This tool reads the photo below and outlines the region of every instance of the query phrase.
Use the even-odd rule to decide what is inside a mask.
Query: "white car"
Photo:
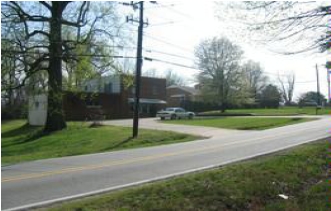
[[[186,118],[191,119],[195,116],[195,113],[193,112],[186,111],[182,108],[178,107],[169,107],[164,110],[157,112],[157,117],[160,117],[161,121],[167,118],[174,120],[172,119],[182,119]]]

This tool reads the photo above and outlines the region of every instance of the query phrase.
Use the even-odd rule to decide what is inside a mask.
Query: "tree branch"
[[[52,8],[47,2],[43,1],[39,1],[39,3],[46,7],[50,12]]]

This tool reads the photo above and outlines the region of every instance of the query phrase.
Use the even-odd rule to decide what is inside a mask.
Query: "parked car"
[[[175,119],[181,119],[185,118],[192,119],[195,115],[195,113],[193,112],[185,111],[185,109],[178,107],[170,107],[168,108],[167,108],[158,112],[156,116],[161,118],[159,119],[163,120],[166,119],[166,118],[174,120]]]

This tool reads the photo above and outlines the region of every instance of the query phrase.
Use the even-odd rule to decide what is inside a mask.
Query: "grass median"
[[[202,112],[199,114],[204,115],[211,115],[209,116],[216,115],[221,115],[219,116],[226,115],[246,115],[244,114],[251,115],[255,115],[260,116],[258,115],[265,116],[278,116],[285,115],[283,116],[292,115],[316,115],[316,108],[314,107],[305,107],[301,108],[297,107],[282,107],[273,109],[269,108],[248,109],[230,109],[226,110],[223,114],[221,111],[216,111]],[[318,110],[318,115],[324,115],[331,114],[331,108],[327,107]]]
[[[293,124],[300,123],[308,121],[315,120],[316,119],[308,118],[270,118],[260,117],[262,118],[254,117],[222,117],[218,118],[208,118],[188,120],[184,119],[180,120],[168,120],[162,121],[162,123],[179,124],[186,125],[201,126],[221,128],[231,129],[248,130],[261,130],[273,128]]]
[[[1,127],[1,160],[2,164],[10,164],[27,161],[50,158],[86,154],[118,150],[151,146],[190,141],[202,138],[200,137],[172,132],[148,130],[141,130],[137,139],[129,140],[132,133],[132,128],[111,126],[89,127],[89,123],[73,122],[69,122],[67,129],[49,134],[44,134],[41,127],[35,127],[27,125],[25,120],[14,120],[10,121],[2,122]]]
[[[296,211],[329,210],[327,202],[328,193],[327,170],[327,143],[323,140],[276,153],[271,155],[265,156],[216,169],[184,176],[165,181],[158,182],[116,192],[74,201],[50,208],[50,210],[150,210],[261,210],[291,210]]]

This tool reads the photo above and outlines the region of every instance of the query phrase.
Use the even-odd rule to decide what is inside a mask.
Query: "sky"
[[[244,50],[244,60],[250,59],[259,62],[272,83],[277,84],[277,78],[278,74],[283,75],[293,72],[296,77],[296,81],[294,93],[294,99],[296,99],[303,93],[310,91],[316,91],[316,64],[318,64],[321,93],[327,96],[327,71],[323,66],[330,57],[329,53],[319,54],[308,53],[293,55],[284,55],[274,52],[274,48],[288,48],[292,46],[276,46],[260,45],[242,37],[243,28],[239,28],[229,27],[235,25],[228,20],[221,20],[215,16],[215,3],[211,1],[206,1],[188,2],[182,1],[172,2],[164,1],[157,4],[145,3],[144,15],[149,24],[144,30],[143,45],[143,56],[153,58],[168,62],[148,61],[144,60],[143,67],[143,72],[151,69],[155,69],[155,74],[159,76],[164,75],[166,71],[170,69],[185,79],[187,85],[191,86],[197,83],[195,77],[200,71],[196,69],[186,68],[182,66],[194,67],[194,48],[198,45],[201,40],[217,36],[225,36],[238,45]],[[125,10],[129,14],[133,14],[137,17],[139,11]],[[175,63],[175,66],[169,63]],[[235,30],[241,30],[240,32]]]

